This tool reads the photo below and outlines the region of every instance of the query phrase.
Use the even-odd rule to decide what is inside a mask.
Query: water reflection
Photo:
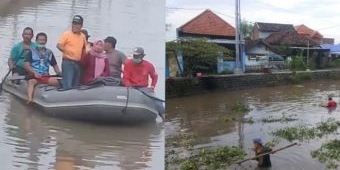
[[[252,145],[252,139],[260,137],[265,141],[270,141],[274,139],[271,133],[277,129],[287,127],[302,125],[314,125],[319,122],[331,118],[340,119],[340,112],[339,108],[331,110],[319,106],[320,102],[326,102],[329,95],[333,95],[335,100],[339,103],[340,99],[340,81],[324,81],[300,85],[294,85],[269,88],[264,88],[227,92],[212,93],[195,96],[185,97],[167,100],[167,118],[166,137],[170,137],[182,133],[190,133],[197,134],[199,144],[194,147],[212,147],[229,145],[243,147],[249,157],[255,155],[251,149]],[[323,142],[340,136],[338,135],[333,136],[332,135],[319,139],[302,142],[299,146],[281,151],[272,155],[272,159],[273,169],[277,170],[294,169],[309,169],[314,170],[325,169],[325,165],[320,163],[311,157],[310,152],[320,147]],[[232,111],[232,108],[238,101],[248,106],[251,110],[248,114],[239,115]],[[275,118],[279,118],[284,115],[298,120],[293,121],[264,123],[263,120],[270,117]],[[239,166],[232,166],[231,169],[254,169],[257,163],[249,161]],[[227,117],[236,117],[239,116],[249,118],[255,123],[249,123],[236,120],[228,120]],[[276,147],[278,148],[290,144],[286,141],[282,140]]]
[[[41,115],[43,113],[38,113],[33,109],[27,108],[22,101],[20,102],[15,99],[11,99],[10,106],[10,113],[6,115],[5,120],[7,126],[4,129],[6,135],[5,144],[13,147],[13,166],[24,169],[69,169],[74,169],[78,167],[88,168],[92,169],[97,168],[105,168],[110,169],[114,168],[129,169],[149,169],[148,162],[150,162],[153,153],[152,148],[160,146],[154,143],[160,140],[158,136],[161,134],[161,128],[158,124],[153,124],[134,127],[106,126],[61,120]]]

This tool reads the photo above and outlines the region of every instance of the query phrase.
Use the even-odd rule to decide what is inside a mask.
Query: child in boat
[[[87,85],[99,78],[104,77],[108,77],[110,72],[109,67],[108,59],[104,51],[104,43],[102,40],[98,40],[93,43],[93,46],[89,52],[81,59],[81,63],[83,70],[83,72],[81,80],[82,84]]]
[[[28,104],[32,101],[34,89],[35,86],[40,83],[42,84],[46,84],[54,86],[58,86],[60,85],[57,77],[53,77],[49,76],[49,68],[50,64],[53,67],[56,74],[61,76],[61,73],[53,53],[50,49],[46,48],[45,46],[47,42],[47,35],[44,33],[38,33],[36,37],[36,41],[37,47],[32,48],[28,53],[25,59],[24,67],[26,69],[30,76],[29,77],[27,88],[28,101],[27,102]]]

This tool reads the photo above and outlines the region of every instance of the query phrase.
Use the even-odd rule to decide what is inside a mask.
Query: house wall
[[[256,25],[254,25],[252,33],[252,39],[254,40],[259,38],[259,31]]]
[[[257,45],[252,47],[253,48],[248,48],[247,50],[247,54],[264,54],[262,55],[272,54],[273,52],[269,50],[267,50],[269,49],[264,46],[266,45],[260,44]]]
[[[262,38],[263,39],[267,37],[273,33],[274,32],[259,32],[259,38]]]

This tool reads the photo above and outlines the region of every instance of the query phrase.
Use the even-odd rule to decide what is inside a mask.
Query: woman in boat
[[[93,43],[93,46],[89,52],[81,59],[81,63],[83,70],[83,72],[81,80],[82,84],[86,85],[90,84],[97,79],[100,79],[104,77],[108,77],[110,72],[109,67],[108,59],[104,51],[104,43],[102,40],[98,40]]]

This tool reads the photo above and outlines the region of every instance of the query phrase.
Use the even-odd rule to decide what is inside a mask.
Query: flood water
[[[328,101],[328,95],[334,95],[333,99],[339,103],[340,101],[340,81],[322,81],[306,84],[254,89],[229,92],[224,92],[212,93],[195,96],[171,99],[167,99],[167,111],[166,138],[170,138],[179,134],[197,134],[199,143],[194,148],[198,148],[228,146],[236,146],[243,147],[248,157],[254,157],[252,140],[255,138],[262,138],[264,142],[273,140],[274,136],[270,133],[281,128],[303,125],[314,125],[319,122],[324,121],[330,118],[340,119],[340,109],[338,108],[331,112],[327,109],[319,106],[319,103]],[[314,139],[307,141],[298,141],[298,145],[278,152],[271,155],[272,170],[317,170],[326,169],[326,165],[319,163],[317,159],[313,159],[310,152],[319,148],[323,142],[340,136],[334,135],[329,135],[320,139]],[[246,105],[251,109],[244,117],[253,119],[254,123],[244,123],[236,121],[224,121],[225,116],[233,116],[232,108],[238,101]],[[241,164],[229,167],[231,169],[255,169],[256,165],[256,161],[249,161]],[[274,118],[279,118],[284,115],[298,120],[267,123],[263,123],[263,119]],[[273,148],[279,148],[291,144],[287,141],[283,139]]]
[[[138,126],[98,125],[58,119],[43,116],[40,111],[29,107],[6,93],[2,93],[0,104],[0,139],[1,169],[66,169],[108,169],[164,169],[164,129],[162,125],[157,124]],[[7,63],[11,47],[16,43],[22,40],[21,35],[23,29],[28,26],[33,28],[35,33],[46,32],[48,36],[47,47],[51,48],[55,54],[59,67],[61,63],[61,54],[55,47],[60,36],[65,31],[70,29],[72,17],[77,14],[84,16],[84,26],[89,32],[91,41],[103,39],[107,36],[113,36],[118,40],[116,48],[128,55],[132,54],[132,49],[137,46],[143,46],[146,54],[145,59],[153,63],[159,76],[156,92],[157,97],[164,99],[165,31],[165,1],[161,0],[27,0],[1,0],[0,5],[0,39],[1,43],[0,50],[0,77],[4,76],[8,70]]]

